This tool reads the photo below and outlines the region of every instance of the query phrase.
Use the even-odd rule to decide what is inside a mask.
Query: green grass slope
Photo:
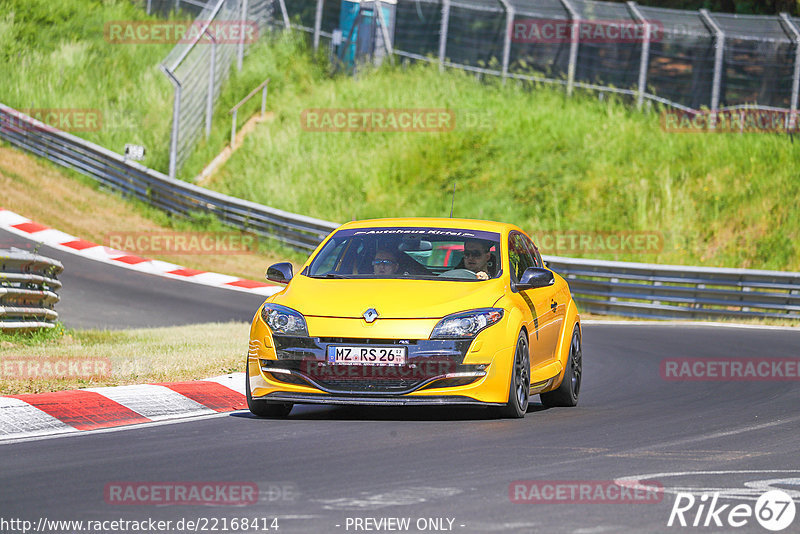
[[[258,126],[210,185],[224,192],[294,212],[336,221],[386,216],[448,216],[452,186],[456,184],[455,216],[513,221],[535,235],[543,231],[612,232],[661,232],[666,242],[659,254],[590,254],[586,256],[635,261],[756,268],[800,270],[800,182],[798,178],[800,143],[776,134],[692,134],[663,132],[658,109],[639,113],[628,104],[591,95],[568,97],[559,89],[485,80],[481,84],[472,75],[425,65],[388,67],[353,78],[327,75],[324,61],[314,61],[300,40],[286,36],[252,49],[247,68],[230,85],[254,86],[267,71],[272,77],[269,107],[277,112],[276,120]],[[457,127],[450,132],[309,132],[301,127],[301,112],[314,108],[443,108],[456,111]],[[198,166],[214,152],[209,144],[190,165]]]
[[[126,143],[144,144],[148,150],[146,165],[161,170],[167,169],[172,101],[172,85],[157,67],[175,45],[169,44],[111,44],[103,37],[106,22],[156,20],[147,16],[144,9],[127,0],[2,0],[0,12],[0,97],[0,102],[18,110],[71,108],[97,110],[103,115],[99,130],[74,134],[117,152],[122,152]]]

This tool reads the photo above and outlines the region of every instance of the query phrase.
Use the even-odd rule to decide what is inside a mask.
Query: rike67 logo
[[[647,480],[658,480],[662,487],[658,490],[664,492],[664,502],[669,502],[668,494],[674,496],[666,525],[677,530],[713,532],[760,531],[759,527],[774,532],[798,532],[795,521],[800,495],[800,469],[774,469],[765,470],[686,471],[676,472],[649,473],[623,477],[614,481],[619,484],[648,486]],[[722,451],[699,451],[698,454],[722,455]]]
[[[720,493],[716,492],[710,495],[705,493],[698,498],[690,493],[678,493],[671,512],[667,525],[671,526],[675,525],[699,527],[726,527],[739,528],[749,524],[753,517],[763,527],[771,531],[781,531],[789,527],[794,520],[796,513],[796,506],[792,498],[785,492],[781,490],[770,490],[760,496],[754,505],[746,504],[719,504]]]

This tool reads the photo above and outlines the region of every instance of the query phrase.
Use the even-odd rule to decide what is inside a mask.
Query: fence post
[[[439,52],[439,67],[440,73],[444,71],[446,55],[446,50],[447,38],[449,27],[450,0],[443,0],[442,11],[442,15],[440,29]]]
[[[316,8],[315,21],[313,43],[314,52],[318,50],[320,37],[322,19],[323,9],[324,0],[317,0]]]
[[[268,79],[264,86],[262,93],[262,98],[261,115],[262,119],[265,116],[266,112],[266,105],[267,97],[268,85],[269,81]]]
[[[394,56],[393,45],[391,42],[391,37],[388,30],[388,26],[383,13],[381,0],[375,0],[375,10],[377,14],[377,17],[383,38],[385,51],[391,63],[394,63]],[[374,53],[373,55],[373,61],[374,59]]]
[[[713,113],[718,110],[721,97],[721,87],[725,40],[725,34],[712,18],[710,12],[705,9],[701,9],[700,12],[702,18],[707,27],[715,34],[715,61],[711,103],[711,109]],[[711,125],[714,127],[716,123],[716,114],[712,113]]]
[[[248,17],[248,0],[241,0],[240,19],[238,23],[242,28],[242,34],[238,43],[237,66],[237,70],[241,71],[243,66],[244,42],[246,33],[244,25]]]
[[[511,6],[508,0],[499,0],[504,6],[506,13],[506,27],[505,32],[502,65],[502,75],[503,83],[505,83],[508,75],[508,69],[510,57],[511,36],[513,29],[513,24],[515,13],[513,6]]]
[[[781,13],[780,17],[784,23],[785,31],[787,30],[795,45],[795,52],[791,102],[791,111],[787,128],[790,132],[795,130],[797,123],[798,98],[800,91],[800,31],[787,13]]]
[[[635,1],[628,1],[628,7],[636,19],[643,24],[644,30],[644,40],[642,44],[642,51],[640,61],[638,84],[637,108],[641,110],[644,102],[644,97],[646,90],[647,77],[649,62],[649,58],[651,39],[651,25],[640,11]]]
[[[152,0],[147,0],[146,12],[149,16],[151,13],[151,12],[152,4],[151,6]]]
[[[214,89],[216,68],[217,45],[217,41],[207,27],[205,32],[211,40],[211,57],[209,69],[208,90],[206,106],[206,139],[210,137],[213,112]]]
[[[565,9],[568,11],[572,23],[571,28],[571,41],[568,71],[567,90],[567,95],[573,95],[577,63],[579,49],[580,31],[580,16],[568,0],[560,0]]]
[[[285,29],[290,31],[291,27],[289,16],[285,3],[285,0],[278,0],[280,8],[281,8],[282,16],[284,20]]]
[[[173,113],[171,134],[170,147],[169,177],[174,179],[176,175],[177,159],[177,153],[181,99],[182,87],[180,82],[170,70],[162,65],[161,69],[171,80],[175,87],[174,94]]]

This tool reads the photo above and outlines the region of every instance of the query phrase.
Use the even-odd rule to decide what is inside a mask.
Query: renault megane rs
[[[295,275],[290,263],[277,263],[267,270],[268,280],[288,284],[284,290],[268,298],[257,312],[252,323],[247,364],[246,394],[250,412],[263,417],[287,416],[295,403],[390,405],[492,405],[502,417],[524,417],[531,395],[539,394],[544,406],[576,406],[582,379],[581,327],[578,311],[565,279],[544,266],[537,247],[521,229],[509,224],[477,220],[408,218],[357,221],[345,224],[328,236]]]

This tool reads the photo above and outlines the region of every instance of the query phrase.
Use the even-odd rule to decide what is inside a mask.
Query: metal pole
[[[206,28],[206,32],[212,42],[211,49],[211,59],[209,69],[208,90],[206,106],[206,139],[208,139],[210,135],[213,111],[214,91],[216,64],[217,46],[217,42],[213,35]]]
[[[262,93],[262,99],[261,114],[262,118],[265,116],[266,110],[267,93],[268,89],[268,81],[264,86]]]
[[[152,0],[147,0],[146,12],[149,16],[151,14]]]
[[[243,66],[244,44],[245,35],[247,32],[243,30],[245,30],[245,26],[248,16],[247,17],[248,9],[248,0],[242,0],[241,5],[240,18],[239,23],[242,27],[242,31],[239,44],[238,45],[237,70],[241,71]]]
[[[504,44],[502,66],[502,75],[503,83],[505,83],[508,75],[508,69],[510,56],[511,36],[513,29],[513,24],[515,13],[513,6],[511,6],[508,0],[500,0],[506,11],[506,29],[504,39]]]
[[[781,13],[781,18],[785,25],[785,29],[788,29],[795,44],[795,56],[793,77],[791,101],[791,111],[789,121],[787,128],[791,131],[793,131],[797,123],[798,99],[800,91],[800,31],[787,13]]]
[[[638,84],[638,89],[637,108],[641,110],[644,102],[644,97],[646,90],[647,77],[649,61],[649,56],[651,40],[651,25],[646,19],[639,9],[635,1],[629,1],[628,6],[634,17],[642,23],[644,27],[644,40],[642,44],[642,51],[640,61],[640,66]]]
[[[712,18],[710,12],[705,9],[701,9],[700,12],[702,18],[707,27],[715,34],[715,59],[714,74],[711,103],[711,109],[714,113],[718,110],[721,97],[721,86],[725,40],[725,34]],[[712,114],[711,124],[714,125],[716,121],[716,115]]]
[[[314,31],[313,47],[316,52],[318,49],[320,37],[322,19],[323,9],[324,0],[317,0]]]
[[[179,125],[181,102],[181,97],[182,87],[179,80],[174,75],[174,74],[162,65],[160,69],[168,76],[175,86],[174,96],[173,113],[170,148],[169,177],[174,179],[176,175],[177,159],[177,150],[179,129]]]
[[[440,72],[444,72],[444,65],[446,57],[446,53],[447,37],[449,26],[450,0],[443,0],[442,15],[440,30],[439,53],[439,66]]]
[[[179,8],[179,6],[180,0],[175,0],[175,8],[174,8],[176,12]]]
[[[568,0],[560,0],[565,9],[568,11],[572,23],[570,53],[568,70],[567,91],[568,96],[573,94],[579,48],[580,32],[580,16]]]
[[[391,42],[387,23],[382,10],[382,5],[380,0],[375,0],[375,6],[383,37],[385,50],[391,62],[394,62],[394,57],[393,46]]]
[[[236,126],[238,110],[234,109],[232,116],[232,122],[231,137],[230,144],[232,150],[234,147],[236,132]]]
[[[290,30],[291,26],[289,17],[287,9],[285,4],[285,0],[278,0],[281,10],[284,21],[285,29]]]

